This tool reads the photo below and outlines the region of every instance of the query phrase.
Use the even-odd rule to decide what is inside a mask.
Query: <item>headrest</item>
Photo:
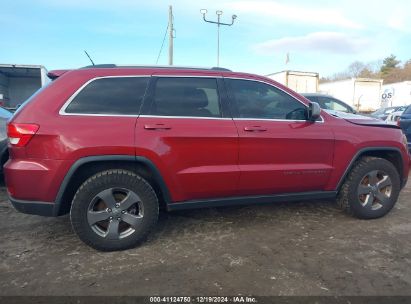
[[[207,96],[204,91],[200,89],[190,88],[186,88],[184,91],[184,102],[181,102],[190,107],[203,108],[208,106],[208,100]]]
[[[207,96],[203,90],[194,88],[181,88],[176,87],[168,90],[159,91],[155,98],[156,100],[157,107],[170,107],[174,106],[178,107],[199,108],[203,108],[208,106],[208,100]]]

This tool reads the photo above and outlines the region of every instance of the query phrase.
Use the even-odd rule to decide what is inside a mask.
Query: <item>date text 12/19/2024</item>
[[[170,296],[172,297],[164,296],[159,296],[155,297],[150,297],[149,299],[150,303],[257,303],[256,297],[244,296],[234,296],[230,297],[220,296],[197,296],[193,297],[189,296],[188,297],[184,296]]]

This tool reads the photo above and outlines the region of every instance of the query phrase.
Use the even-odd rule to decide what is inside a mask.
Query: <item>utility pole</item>
[[[173,65],[173,38],[174,40],[173,33],[174,33],[173,20],[172,6],[170,4],[169,9],[169,65]]]
[[[221,20],[221,16],[223,13],[224,12],[220,10],[216,11],[217,19],[217,21],[215,21],[207,20],[205,16],[207,12],[207,9],[201,9],[200,12],[203,16],[203,20],[208,23],[218,24],[217,25],[217,68],[219,65],[220,45],[220,25],[232,26],[234,23],[234,22],[237,17],[236,15],[232,15],[232,19],[231,23],[223,23],[219,20]]]

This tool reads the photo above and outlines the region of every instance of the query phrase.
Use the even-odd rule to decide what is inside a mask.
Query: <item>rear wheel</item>
[[[130,171],[118,169],[119,170],[109,170],[98,173],[87,180],[81,185],[74,197],[71,209],[70,215],[73,228],[81,240],[95,249],[103,251],[124,250],[135,246],[145,238],[156,223],[158,216],[158,202],[157,197],[152,187],[141,177]]]
[[[394,206],[398,198],[400,190],[400,178],[398,172],[391,162],[384,159],[372,157],[364,157],[357,162],[349,174],[338,195],[338,202],[341,208],[356,217],[364,219],[370,219],[382,217],[388,213]]]

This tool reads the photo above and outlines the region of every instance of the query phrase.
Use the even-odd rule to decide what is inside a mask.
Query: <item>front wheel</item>
[[[134,247],[145,238],[156,223],[158,218],[159,206],[157,197],[153,189],[147,181],[130,171],[119,169],[114,169],[101,172],[96,174],[85,181],[80,187],[74,197],[71,208],[70,216],[73,228],[81,240],[90,246],[98,250],[105,251],[122,250]]]
[[[338,202],[341,208],[347,212],[358,218],[367,219],[372,219],[381,217],[387,214],[394,206],[398,198],[400,190],[400,178],[397,170],[392,163],[384,159],[373,157],[362,157],[354,166],[349,174],[338,195]]]

